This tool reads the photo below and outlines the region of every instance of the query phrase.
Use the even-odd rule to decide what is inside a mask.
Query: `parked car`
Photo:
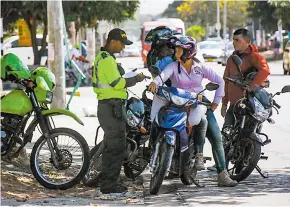
[[[4,41],[2,48],[3,50],[3,54],[12,53],[16,55],[27,65],[33,65],[34,61],[34,55],[33,51],[32,46],[19,46],[19,36],[12,36],[10,37]],[[36,37],[38,49],[42,48],[41,47],[42,35],[40,34],[39,33]],[[48,51],[44,52],[45,56],[42,56],[41,61],[41,65],[45,65],[47,58],[47,52]]]
[[[218,62],[220,58],[223,54],[223,52],[222,48],[219,43],[218,43],[214,41],[203,41],[199,43],[198,44],[198,45],[204,58],[206,62]]]
[[[227,42],[223,51],[223,54],[221,58],[221,63],[224,67],[226,64],[228,59],[232,54],[234,51],[234,47],[232,42],[228,42],[228,44]]]
[[[120,53],[120,57],[140,57],[141,55],[140,50],[137,45],[133,45],[135,44],[131,45],[127,45]]]
[[[287,75],[287,72],[290,76],[290,40],[288,40],[285,46],[283,56],[283,69],[284,75]]]

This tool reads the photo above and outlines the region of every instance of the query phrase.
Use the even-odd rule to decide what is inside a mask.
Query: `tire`
[[[229,171],[229,166],[230,158],[227,156],[229,148],[225,150],[226,156],[226,166],[231,178],[239,182],[247,178],[252,172],[256,167],[259,160],[260,160],[261,150],[261,144],[256,141],[251,139],[246,139],[251,141],[253,148],[253,153],[247,166],[243,168],[238,164],[236,164],[236,170],[234,171],[238,172],[238,174],[234,174]]]
[[[166,175],[167,171],[167,170],[170,166],[169,167],[174,151],[174,146],[169,145],[165,142],[162,142],[162,143],[159,150],[160,154],[159,152],[157,159],[159,160],[159,165],[157,165],[157,168],[155,173],[153,174],[155,175],[151,175],[150,186],[150,194],[155,195],[157,194],[159,190]]]
[[[75,139],[75,140],[79,145],[82,150],[82,160],[83,162],[81,168],[78,172],[72,179],[67,182],[58,183],[54,183],[47,181],[45,177],[40,172],[40,170],[37,165],[36,162],[38,158],[38,152],[41,146],[42,147],[46,142],[47,144],[47,139],[43,136],[40,137],[34,145],[32,149],[30,160],[31,169],[32,173],[37,181],[46,188],[51,189],[56,189],[65,190],[73,187],[80,182],[87,170],[89,163],[89,148],[87,143],[83,136],[77,132],[71,129],[67,128],[55,128],[51,130],[50,131],[50,139],[60,135],[64,135],[69,136]],[[67,169],[72,166],[70,165],[64,170],[68,170]],[[70,151],[66,150],[66,152],[70,154],[71,157]]]
[[[102,154],[104,149],[103,141],[102,140],[99,144],[92,148],[89,155],[90,161],[88,169],[84,176],[82,181],[85,186],[90,187],[95,187],[99,184],[100,176],[101,178],[101,173],[98,173],[90,177],[89,174],[96,163],[94,161],[99,158]]]

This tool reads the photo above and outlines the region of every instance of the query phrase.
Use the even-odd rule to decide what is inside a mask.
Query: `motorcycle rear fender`
[[[176,140],[176,132],[172,131],[166,131],[164,134],[164,138],[166,143],[170,145],[175,146]]]
[[[250,135],[250,139],[257,141],[259,144],[264,145],[262,140],[258,134],[254,132],[253,131]]]
[[[53,116],[64,115],[68,116],[72,118],[79,123],[79,124],[84,125],[84,124],[79,117],[78,118],[75,114],[68,110],[64,109],[48,109],[50,110],[46,110],[42,111],[42,115],[45,116]],[[39,123],[36,116],[35,116],[33,120],[31,122],[26,131],[25,135],[29,134],[33,132],[35,128],[38,124]]]

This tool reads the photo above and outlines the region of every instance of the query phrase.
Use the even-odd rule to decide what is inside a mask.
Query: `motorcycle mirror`
[[[237,67],[237,68],[239,72],[242,76],[243,77],[240,67],[242,63],[242,61],[237,55],[233,55],[232,58]]]
[[[219,85],[215,83],[211,82],[209,83],[205,86],[206,90],[211,91],[217,90],[219,87]]]
[[[283,87],[281,91],[281,93],[283,93],[290,92],[290,85],[287,85]]]

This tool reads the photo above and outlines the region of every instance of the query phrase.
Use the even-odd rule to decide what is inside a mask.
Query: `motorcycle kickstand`
[[[268,178],[268,173],[266,172],[262,172],[262,170],[258,165],[255,167],[256,169],[263,178]]]
[[[205,185],[201,185],[199,182],[199,180],[195,179],[197,174],[197,170],[195,169],[194,175],[193,177],[191,173],[190,177],[192,181],[198,188],[202,188],[206,186]]]

